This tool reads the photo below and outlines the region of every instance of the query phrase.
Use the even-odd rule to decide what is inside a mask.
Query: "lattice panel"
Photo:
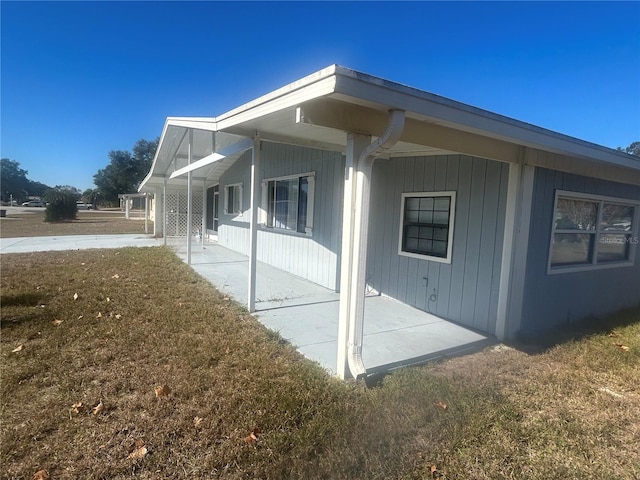
[[[186,191],[171,191],[167,192],[166,207],[167,209],[166,214],[167,236],[185,237],[187,234],[187,226],[188,216],[187,212],[188,206],[188,196]],[[192,234],[195,235],[200,230],[202,225],[203,205],[202,192],[195,192],[192,196]]]

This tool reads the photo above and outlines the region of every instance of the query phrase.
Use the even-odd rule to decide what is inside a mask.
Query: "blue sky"
[[[625,147],[640,137],[640,2],[319,2],[21,2],[1,1],[1,155],[20,162],[30,179],[51,185],[68,184],[84,189],[93,187],[93,174],[108,164],[109,150],[131,150],[138,138],[153,139],[160,135],[166,116],[215,116],[322,68],[336,63],[609,147]]]

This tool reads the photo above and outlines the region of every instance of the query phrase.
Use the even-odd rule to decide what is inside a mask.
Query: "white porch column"
[[[129,201],[129,197],[127,196],[124,197],[125,203],[125,217],[128,221],[130,218],[130,212]]]
[[[261,143],[258,135],[256,134],[253,140],[251,174],[250,236],[249,255],[248,296],[248,306],[249,312],[255,312],[255,306],[256,274],[257,254],[257,240],[258,212],[259,202],[261,198],[261,178],[260,157]]]
[[[161,208],[160,202],[158,201],[161,197],[160,189],[156,187],[154,190],[154,219],[153,234],[157,239],[158,234],[160,214]]]
[[[190,169],[187,175],[187,218],[187,264],[191,266],[191,257],[192,223],[192,172]],[[188,159],[188,163],[190,166],[192,159],[193,137],[193,130],[189,129]]]
[[[148,234],[148,226],[149,208],[149,195],[146,191],[145,194],[145,234]]]
[[[352,272],[353,262],[354,233],[356,181],[356,166],[361,153],[371,144],[371,137],[367,135],[348,133],[347,138],[344,190],[343,195],[343,224],[340,270],[340,293],[338,339],[337,372],[338,377],[344,379],[351,376],[347,358],[350,321],[351,317],[350,312],[352,284],[353,278]]]
[[[165,176],[163,179],[162,209],[162,219],[163,231],[162,229],[163,237],[163,245],[167,245],[167,179]]]
[[[202,205],[202,212],[201,239],[200,237],[201,243],[201,248],[204,249],[204,243],[206,228],[207,204],[207,198],[206,179],[205,179],[202,186],[203,190]]]
[[[535,167],[529,165],[515,163],[509,165],[509,174],[501,266],[499,292],[495,333],[498,340],[503,341],[507,339],[517,330],[521,321],[529,235],[535,171]]]

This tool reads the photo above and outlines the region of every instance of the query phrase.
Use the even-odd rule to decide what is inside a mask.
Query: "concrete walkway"
[[[368,296],[365,301],[365,324],[363,358],[368,374],[431,360],[450,355],[457,355],[478,350],[494,342],[494,337],[484,335],[383,296]],[[305,356],[317,362],[332,373],[336,373],[339,294],[296,276],[262,263],[257,264],[256,315],[260,322],[275,331],[292,344]],[[220,290],[246,306],[248,295],[248,258],[211,242],[206,242],[204,248],[194,240],[192,244],[192,268]],[[16,238],[0,239],[0,254],[40,251],[69,250],[96,248],[118,248],[130,246],[161,246],[164,240],[145,235],[101,235]],[[182,239],[170,239],[169,244],[182,259],[186,261],[186,241]]]

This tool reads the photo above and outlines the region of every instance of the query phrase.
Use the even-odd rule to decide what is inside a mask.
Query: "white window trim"
[[[401,204],[399,228],[398,255],[441,263],[450,264],[452,260],[453,238],[453,233],[455,222],[455,215],[456,195],[456,191],[440,191],[436,192],[411,192],[403,193],[401,197]],[[445,258],[402,251],[403,240],[405,200],[408,197],[445,197],[443,196],[451,197],[448,232],[447,253]]]
[[[243,200],[242,202],[243,194],[243,183],[235,183],[233,184],[226,184],[224,187],[224,209],[223,213],[227,215],[238,215],[243,213]],[[239,199],[239,211],[229,211],[229,200],[228,189],[231,187],[238,187]]]
[[[308,172],[304,173],[283,176],[266,178],[262,180],[262,196],[259,223],[262,228],[271,232],[275,232],[295,236],[308,237],[312,236],[313,232],[315,185],[315,172]],[[271,227],[267,225],[268,219],[268,183],[272,181],[277,181],[298,179],[302,177],[308,177],[307,219],[307,224],[304,233],[283,228]]]
[[[616,197],[561,190],[556,190],[555,195],[552,216],[551,232],[549,240],[547,270],[547,274],[551,275],[587,271],[626,267],[635,265],[636,247],[638,240],[638,235],[640,220],[640,202],[634,200]],[[590,201],[598,203],[596,227],[595,233],[591,234],[595,236],[594,245],[593,257],[590,264],[585,264],[562,266],[552,266],[551,261],[554,235],[556,231],[555,225],[558,199],[559,197],[570,198],[574,198],[580,200]],[[629,255],[629,260],[625,260],[617,262],[596,263],[598,250],[599,238],[601,234],[601,225],[602,207],[603,203],[613,203],[621,205],[626,205],[634,207],[634,215],[632,222],[631,241]]]

